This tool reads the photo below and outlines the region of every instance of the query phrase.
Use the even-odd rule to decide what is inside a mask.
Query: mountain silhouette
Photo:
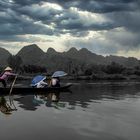
[[[48,54],[53,55],[57,55],[59,53],[55,51],[56,50],[52,48],[48,48],[47,53]]]
[[[0,48],[0,65],[1,67],[5,67],[7,64],[7,60],[11,54],[9,53],[10,52],[3,48]]]
[[[22,48],[22,49],[16,54],[22,58],[23,64],[28,65],[30,64],[35,65],[39,63],[41,59],[45,54],[36,44],[31,44],[33,45],[29,45]]]
[[[78,50],[75,48],[74,47],[65,52],[57,52],[56,50],[52,48],[48,48],[47,52],[45,52],[39,48],[36,44],[32,44],[22,48],[17,54],[17,55],[21,57],[22,60],[24,65],[33,65],[44,66],[53,71],[59,69],[68,70],[71,66],[75,67],[78,65],[83,65],[81,64],[88,65],[96,64],[101,65],[107,65],[113,63],[111,62],[115,62],[120,64],[126,67],[131,67],[138,66],[140,63],[140,61],[137,59],[133,57],[128,57],[128,58],[120,56],[112,56],[114,55],[106,56],[98,55],[92,52],[85,48]],[[0,59],[1,63],[0,66],[2,66],[6,65],[7,58],[10,56],[10,53],[6,50],[2,48],[0,48]]]

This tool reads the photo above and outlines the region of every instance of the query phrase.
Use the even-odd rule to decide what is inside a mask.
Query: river
[[[140,82],[79,82],[76,81],[71,89],[71,92],[55,93],[50,93],[46,95],[36,95],[32,94],[28,95],[13,95],[9,101],[9,96],[4,96],[5,101],[10,105],[13,110],[8,113],[6,113],[3,111],[0,112],[0,136],[1,140],[23,140],[27,139],[40,140],[59,140],[57,139],[64,140],[116,140],[139,140],[140,138]]]

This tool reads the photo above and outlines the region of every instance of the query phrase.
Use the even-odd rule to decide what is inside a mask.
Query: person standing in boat
[[[0,77],[0,82],[2,83],[4,88],[6,88],[7,84],[7,81],[10,76],[17,76],[17,74],[13,73],[12,72],[12,68],[8,67],[6,67],[3,73]]]

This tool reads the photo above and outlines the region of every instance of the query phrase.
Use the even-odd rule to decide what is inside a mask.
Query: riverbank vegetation
[[[46,66],[30,65],[24,65],[22,62],[22,58],[21,60],[20,56],[10,56],[7,61],[8,65],[13,68],[13,70],[19,74],[20,79],[26,79],[30,78],[35,75],[39,74],[43,74],[49,76],[47,77],[51,76],[52,73],[57,70],[63,70],[67,72],[69,76],[65,77],[66,79],[77,80],[121,80],[136,79],[140,79],[140,65],[133,67],[126,67],[118,63],[114,62],[111,63],[107,65],[87,64],[80,62],[81,63],[76,63],[71,61],[65,65],[60,66],[59,68],[49,69],[48,70],[48,66],[44,67]],[[4,68],[2,66],[0,69],[1,73],[2,72]]]

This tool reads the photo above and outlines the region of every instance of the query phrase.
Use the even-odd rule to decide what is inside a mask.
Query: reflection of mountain
[[[78,50],[75,48],[71,48],[69,51],[60,53],[61,52],[56,52],[53,48],[49,48],[47,52],[46,53],[41,50],[36,44],[31,44],[33,45],[26,46],[21,49],[17,54],[17,55],[21,57],[23,61],[23,64],[28,65],[39,65],[47,67],[47,68],[55,70],[59,68],[66,70],[67,70],[70,65],[76,66],[77,65],[84,64],[88,65],[89,64],[101,64],[105,65],[109,64],[113,61],[117,63],[119,63],[127,67],[132,67],[138,65],[139,65],[140,61],[135,58],[132,57],[128,58],[116,56],[109,56],[103,57],[105,56],[98,55],[89,51],[88,49],[84,48]],[[8,51],[1,49],[0,52],[0,60],[3,60],[0,62],[6,62],[7,58],[9,55]]]

